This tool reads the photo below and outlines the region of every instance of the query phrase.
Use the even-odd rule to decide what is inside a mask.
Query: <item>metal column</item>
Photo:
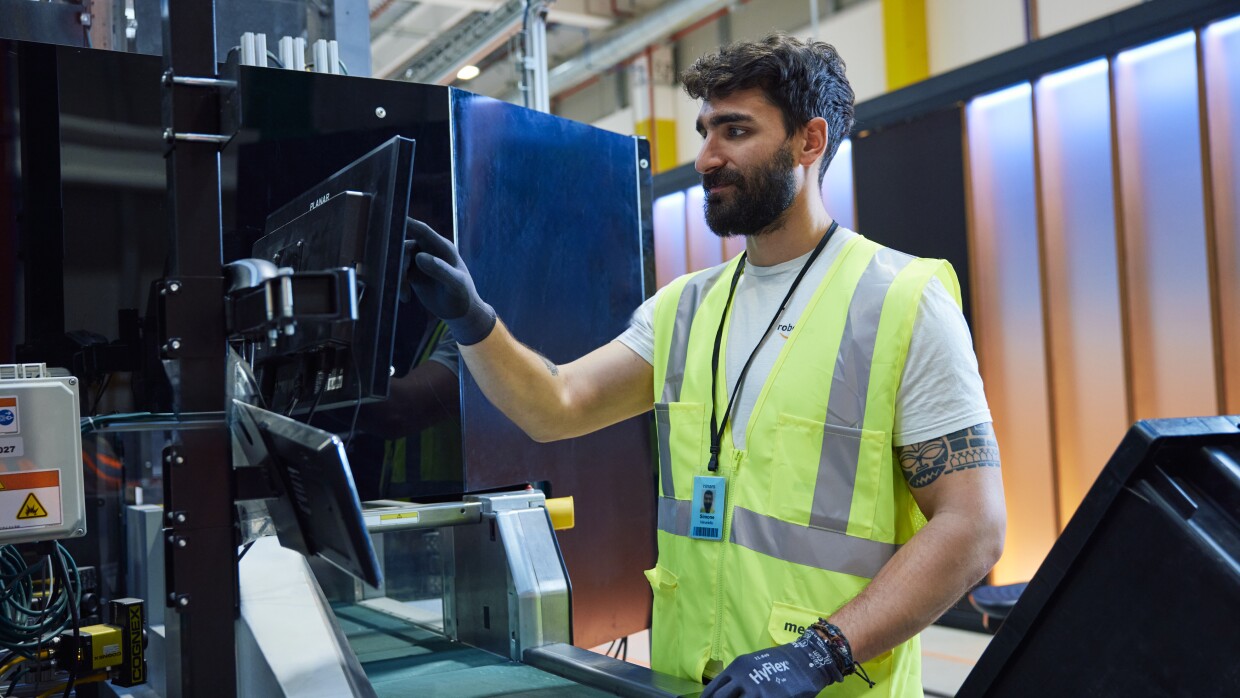
[[[523,46],[524,50],[522,84],[525,92],[524,106],[545,113],[550,113],[550,94],[548,88],[547,66],[548,60],[546,45],[546,18],[549,5],[555,0],[528,0],[525,8]]]
[[[217,75],[214,0],[162,0],[164,72],[164,119],[171,240],[166,277],[160,280],[158,306],[162,363],[171,382],[174,412],[224,411],[226,351],[223,302],[220,166],[221,114]],[[163,454],[165,512],[166,624],[169,647],[167,673],[169,696],[225,696],[236,695],[235,621],[238,611],[238,588],[236,534],[233,522],[233,475],[229,434],[223,423],[205,428],[179,430]]]

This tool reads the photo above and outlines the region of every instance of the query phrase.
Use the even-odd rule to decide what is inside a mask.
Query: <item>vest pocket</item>
[[[676,608],[676,599],[679,582],[677,575],[666,568],[657,564],[654,568],[643,571],[652,588],[653,598],[651,638],[651,665],[655,670],[674,675],[691,675],[678,664],[684,659],[680,656],[680,641],[679,634],[684,627],[684,619],[680,618]]]
[[[827,614],[780,602],[773,602],[771,611],[768,621],[768,632],[773,643],[778,645],[791,643],[806,631],[815,621],[828,615]]]
[[[776,460],[773,468],[769,502],[771,514],[789,522],[842,533],[848,532],[853,500],[857,489],[860,464],[870,462],[882,449],[884,434],[880,432],[828,424],[789,414],[780,414],[776,422],[775,449]]]

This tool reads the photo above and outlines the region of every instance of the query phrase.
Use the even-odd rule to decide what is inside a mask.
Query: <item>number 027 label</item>
[[[23,439],[19,437],[11,437],[9,438],[0,438],[0,459],[5,458],[18,458],[24,456],[24,452]]]

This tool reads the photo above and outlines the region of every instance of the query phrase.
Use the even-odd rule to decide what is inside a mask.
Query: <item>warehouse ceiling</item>
[[[517,87],[518,72],[516,43],[522,27],[524,0],[369,0],[373,75],[380,78],[405,79],[463,86],[474,92],[500,97],[513,94]],[[671,4],[666,0],[556,0],[550,7],[547,19],[547,47],[550,67],[589,52],[591,48],[660,6]],[[467,83],[455,79],[456,70],[467,63],[481,68],[481,74]],[[476,38],[479,33],[487,35],[470,44],[464,37]],[[451,72],[436,71],[435,67],[451,65]]]

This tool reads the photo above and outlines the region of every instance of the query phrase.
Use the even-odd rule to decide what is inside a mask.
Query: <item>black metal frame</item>
[[[175,412],[223,411],[227,342],[225,330],[220,163],[223,99],[217,73],[214,0],[163,0],[164,108],[170,238],[167,276],[157,282],[159,343],[164,366],[168,369]],[[175,432],[173,443],[164,450],[165,554],[167,602],[167,688],[169,695],[236,695],[235,621],[238,616],[237,532],[234,523],[234,482],[229,431],[222,425]],[[209,138],[185,139],[183,134],[198,134]]]
[[[22,187],[22,217],[25,288],[25,331],[26,345],[18,349],[18,360],[52,362],[55,356],[59,366],[68,366],[67,358],[57,350],[63,348],[65,331],[63,268],[65,254],[61,181],[60,122],[59,90],[47,88],[58,85],[58,54],[56,46],[24,43],[19,47],[18,66]]]

